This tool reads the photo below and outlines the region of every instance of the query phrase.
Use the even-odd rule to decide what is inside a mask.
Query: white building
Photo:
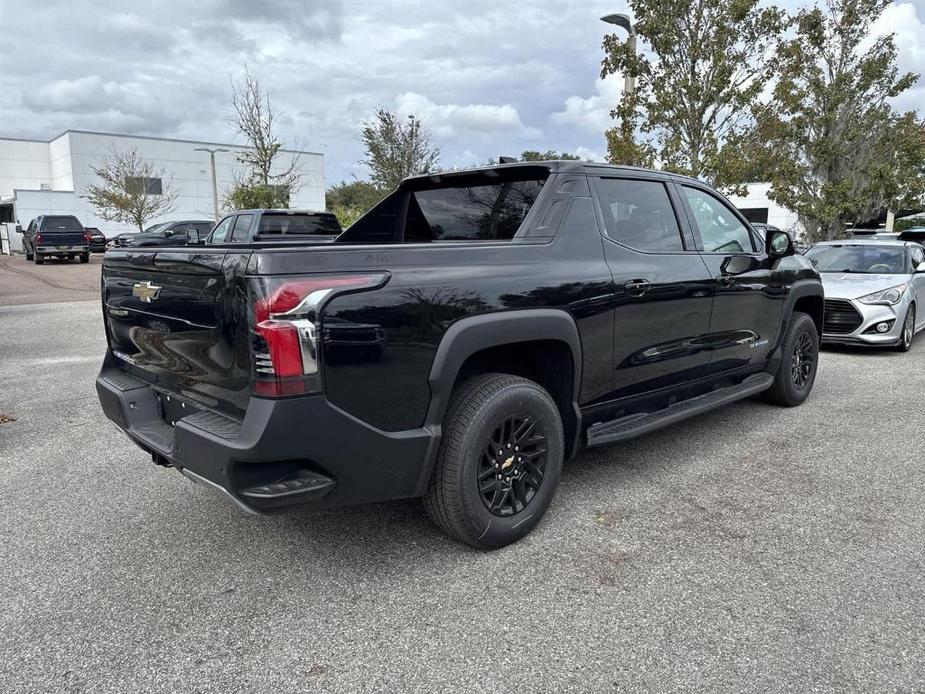
[[[798,237],[802,232],[802,227],[799,223],[797,214],[770,200],[768,194],[771,185],[767,183],[752,183],[747,185],[747,194],[743,197],[729,196],[729,200],[739,209],[750,222],[757,223],[766,223],[796,234]]]
[[[16,222],[25,227],[33,217],[45,214],[68,214],[77,216],[84,225],[98,227],[107,235],[133,229],[129,226],[106,221],[98,217],[86,198],[87,187],[95,178],[91,168],[102,164],[112,151],[134,151],[161,173],[161,182],[151,181],[151,191],[168,185],[177,196],[174,212],[164,216],[162,220],[213,219],[213,191],[208,153],[197,148],[223,149],[229,151],[216,153],[216,177],[220,203],[244,169],[235,155],[247,149],[237,145],[70,130],[48,141],[0,138],[0,222]],[[298,189],[291,194],[290,208],[323,210],[325,206],[325,185],[322,154],[284,149],[279,161],[283,167],[295,161],[300,179]],[[22,236],[11,234],[12,250],[20,250]]]

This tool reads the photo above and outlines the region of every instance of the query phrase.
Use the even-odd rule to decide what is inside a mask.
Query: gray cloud
[[[607,28],[597,17],[624,8],[610,0],[554,0],[530,4],[499,3],[495,0],[447,0],[429,3],[400,3],[393,0],[266,0],[200,0],[194,3],[154,0],[130,6],[116,0],[22,3],[0,1],[0,26],[16,40],[0,42],[1,135],[46,138],[65,128],[97,129],[236,142],[228,122],[231,78],[245,62],[260,73],[280,113],[283,139],[324,152],[329,181],[362,173],[358,128],[378,106],[415,111],[430,125],[447,166],[464,165],[528,149],[563,149],[602,154],[603,130],[621,85],[598,82],[601,39]],[[895,6],[889,16],[901,47],[904,69],[925,70],[925,62],[919,40],[925,0]],[[923,91],[918,91],[897,105],[918,108]],[[23,46],[44,46],[46,51],[23,50]]]

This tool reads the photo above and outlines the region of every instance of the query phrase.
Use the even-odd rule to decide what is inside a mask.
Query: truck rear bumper
[[[70,245],[66,244],[61,246],[49,245],[41,245],[36,247],[35,253],[42,255],[50,255],[88,253],[90,252],[90,247],[85,245]]]
[[[198,408],[191,400],[183,404],[191,414],[166,422],[162,400],[167,395],[120,369],[105,365],[95,383],[104,414],[159,463],[174,466],[190,479],[214,488],[242,509],[258,513],[268,513],[295,506],[327,507],[412,497],[421,494],[422,474],[434,454],[438,436],[427,428],[389,433],[373,428],[330,404],[323,396],[276,399],[252,398],[244,420],[239,422]]]

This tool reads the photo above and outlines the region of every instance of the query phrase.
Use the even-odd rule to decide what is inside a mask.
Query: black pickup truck
[[[193,248],[119,249],[107,253],[102,269],[102,295],[108,348],[96,388],[106,415],[157,462],[215,489],[243,509],[261,514],[304,505],[316,508],[421,496],[430,515],[450,536],[479,547],[501,547],[527,534],[540,519],[555,494],[563,461],[583,448],[623,441],[760,392],[771,404],[799,406],[814,385],[823,315],[823,287],[810,261],[794,253],[787,233],[772,230],[762,245],[743,217],[718,193],[694,179],[648,170],[573,162],[504,165],[410,178],[332,243],[293,246],[240,243]]]

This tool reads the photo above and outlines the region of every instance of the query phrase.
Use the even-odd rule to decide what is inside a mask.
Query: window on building
[[[126,177],[125,187],[127,191],[133,194],[137,194],[142,193],[146,195],[163,195],[162,179],[159,177]]]
[[[767,224],[769,216],[769,208],[739,208],[739,212],[751,223]]]
[[[667,191],[663,182],[612,178],[603,178],[598,181],[598,191],[607,233],[610,238],[628,247],[645,252],[679,252],[684,250],[679,226]]]

